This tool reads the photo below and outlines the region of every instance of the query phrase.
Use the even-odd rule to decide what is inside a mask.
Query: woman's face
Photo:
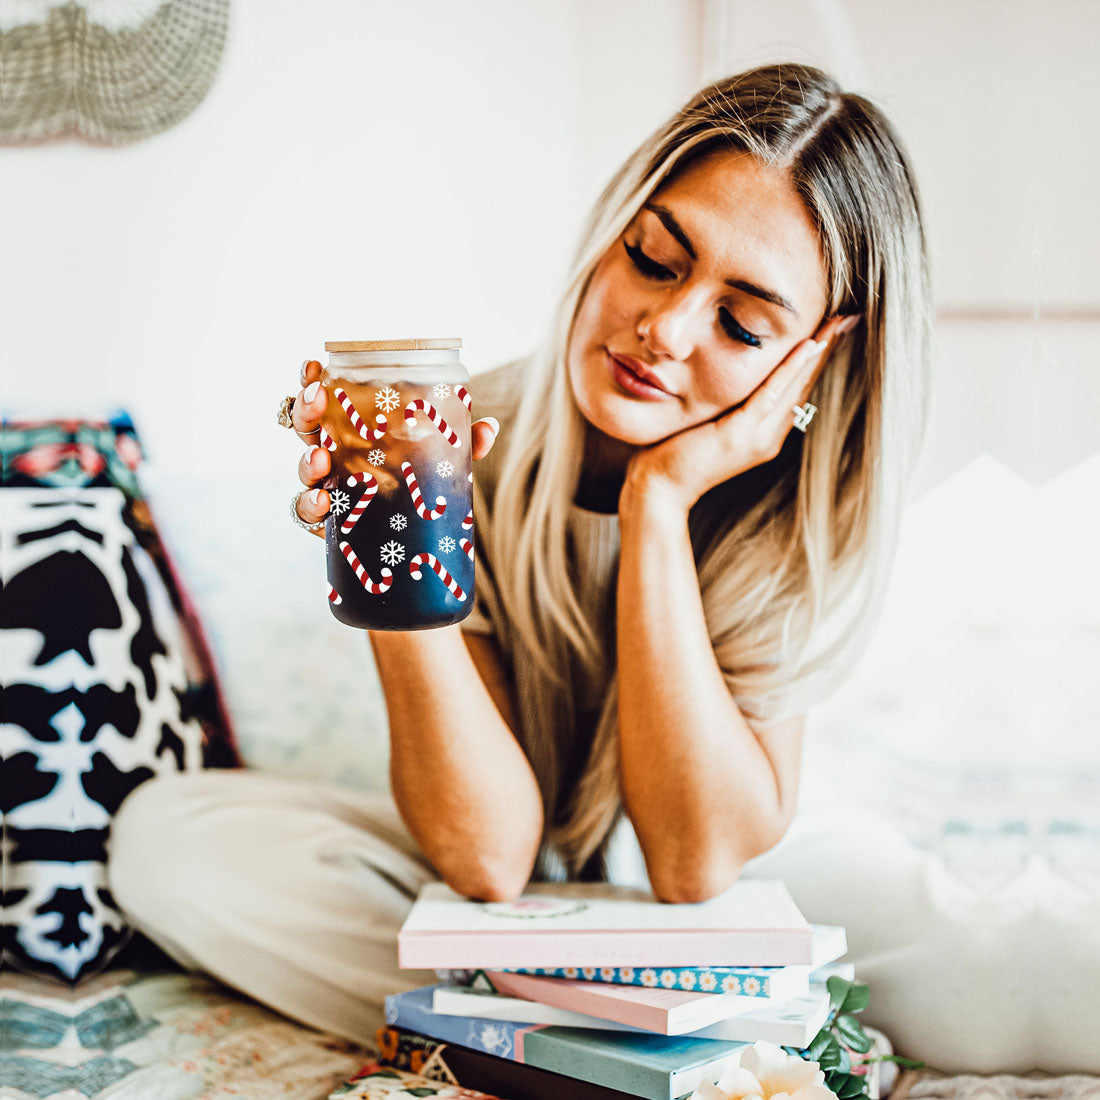
[[[630,445],[647,445],[715,417],[746,399],[798,342],[816,332],[826,305],[826,275],[817,231],[803,202],[782,169],[769,168],[748,154],[719,153],[696,162],[655,193],[597,265],[578,308],[567,355],[570,383],[581,413],[597,431]]]

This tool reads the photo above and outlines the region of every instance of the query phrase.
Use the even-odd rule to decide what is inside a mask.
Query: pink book
[[[494,971],[486,975],[498,993],[580,1013],[666,1035],[684,1034],[759,1008],[760,1000],[737,994],[703,994],[681,990],[605,984]]]
[[[399,965],[404,968],[436,969],[451,968],[488,969],[579,966],[782,966],[812,963],[812,932],[781,881],[745,878],[714,899],[696,904],[666,904],[655,901],[650,892],[598,883],[533,883],[524,895],[512,902],[478,902],[465,899],[440,882],[425,885],[398,935]]]

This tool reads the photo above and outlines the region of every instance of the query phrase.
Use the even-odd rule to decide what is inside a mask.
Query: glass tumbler
[[[334,616],[346,625],[369,630],[416,630],[458,623],[471,612],[474,588],[474,568],[469,375],[459,360],[460,339],[412,339],[325,343],[329,362],[320,379],[329,396],[319,442],[331,452],[332,470],[323,483],[332,500],[325,526],[329,605]]]

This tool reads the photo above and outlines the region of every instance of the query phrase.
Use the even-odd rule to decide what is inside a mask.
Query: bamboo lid
[[[359,352],[415,350],[445,350],[462,348],[461,338],[412,338],[402,339],[355,341],[333,341],[325,343],[325,350],[329,352]]]

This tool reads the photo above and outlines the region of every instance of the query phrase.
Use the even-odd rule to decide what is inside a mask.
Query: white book
[[[533,883],[524,895],[512,902],[491,903],[470,901],[439,882],[425,885],[398,935],[399,964],[404,968],[495,968],[543,966],[774,966],[813,964],[813,938],[811,929],[780,880],[741,879],[721,895],[698,904],[667,904],[656,901],[651,893],[601,883]]]

